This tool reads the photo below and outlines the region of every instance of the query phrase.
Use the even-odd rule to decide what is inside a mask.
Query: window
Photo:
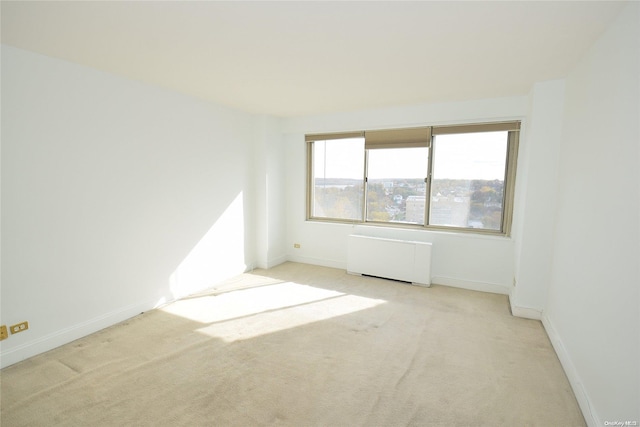
[[[428,164],[428,148],[424,147],[417,148],[404,148],[376,149],[368,152],[367,196],[367,221],[393,222],[415,224],[424,224],[426,188],[425,177]]]
[[[348,220],[361,220],[363,212],[364,194],[364,185],[363,181],[365,162],[364,138],[356,136],[342,135],[337,138],[328,137],[327,139],[314,141],[312,145],[312,178],[311,217]]]
[[[338,134],[307,135],[306,140],[309,145],[309,168],[308,219],[416,226],[437,229],[468,231],[508,235],[510,230],[518,139],[520,122],[498,123],[369,131]]]
[[[433,167],[430,210],[430,225],[479,228],[500,231],[502,227],[502,215],[504,196],[504,183],[508,135],[504,132],[454,134],[434,137],[434,158],[438,160]]]

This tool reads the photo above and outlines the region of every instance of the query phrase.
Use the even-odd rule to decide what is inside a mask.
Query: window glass
[[[350,138],[322,141],[315,141],[312,145],[312,165],[313,169],[312,182],[313,189],[311,207],[311,216],[321,218],[355,220],[362,220],[364,193],[364,138]]]
[[[520,121],[473,124],[449,125],[305,135],[309,157],[307,219],[399,225],[481,233],[510,235]]]
[[[428,147],[412,148],[376,149],[368,151],[367,194],[367,221],[392,222],[419,224],[424,224],[426,186],[425,182],[428,166]]]
[[[434,137],[433,169],[430,200],[429,225],[450,226],[500,231],[502,227],[502,220],[505,188],[504,184],[508,141],[508,131],[490,132],[438,135]]]

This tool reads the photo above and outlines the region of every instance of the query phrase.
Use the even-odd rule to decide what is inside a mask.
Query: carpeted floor
[[[1,371],[1,426],[489,426],[584,426],[584,421],[570,387],[540,322],[511,317],[506,296],[439,286],[423,288],[380,279],[351,276],[341,270],[291,263],[287,263],[270,270],[245,274],[221,284],[210,291],[173,303]]]

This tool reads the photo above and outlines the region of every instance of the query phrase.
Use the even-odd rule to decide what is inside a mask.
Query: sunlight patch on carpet
[[[289,282],[270,285],[235,291],[217,295],[207,295],[181,300],[160,309],[165,312],[191,320],[203,325],[198,331],[209,336],[231,341],[246,339],[337,317],[385,304],[387,301],[342,293],[337,291]]]

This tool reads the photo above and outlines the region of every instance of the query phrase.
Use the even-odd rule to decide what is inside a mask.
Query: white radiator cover
[[[404,281],[426,286],[431,286],[431,243],[399,240],[358,235],[349,235],[348,240],[347,272],[353,274],[362,274]]]

